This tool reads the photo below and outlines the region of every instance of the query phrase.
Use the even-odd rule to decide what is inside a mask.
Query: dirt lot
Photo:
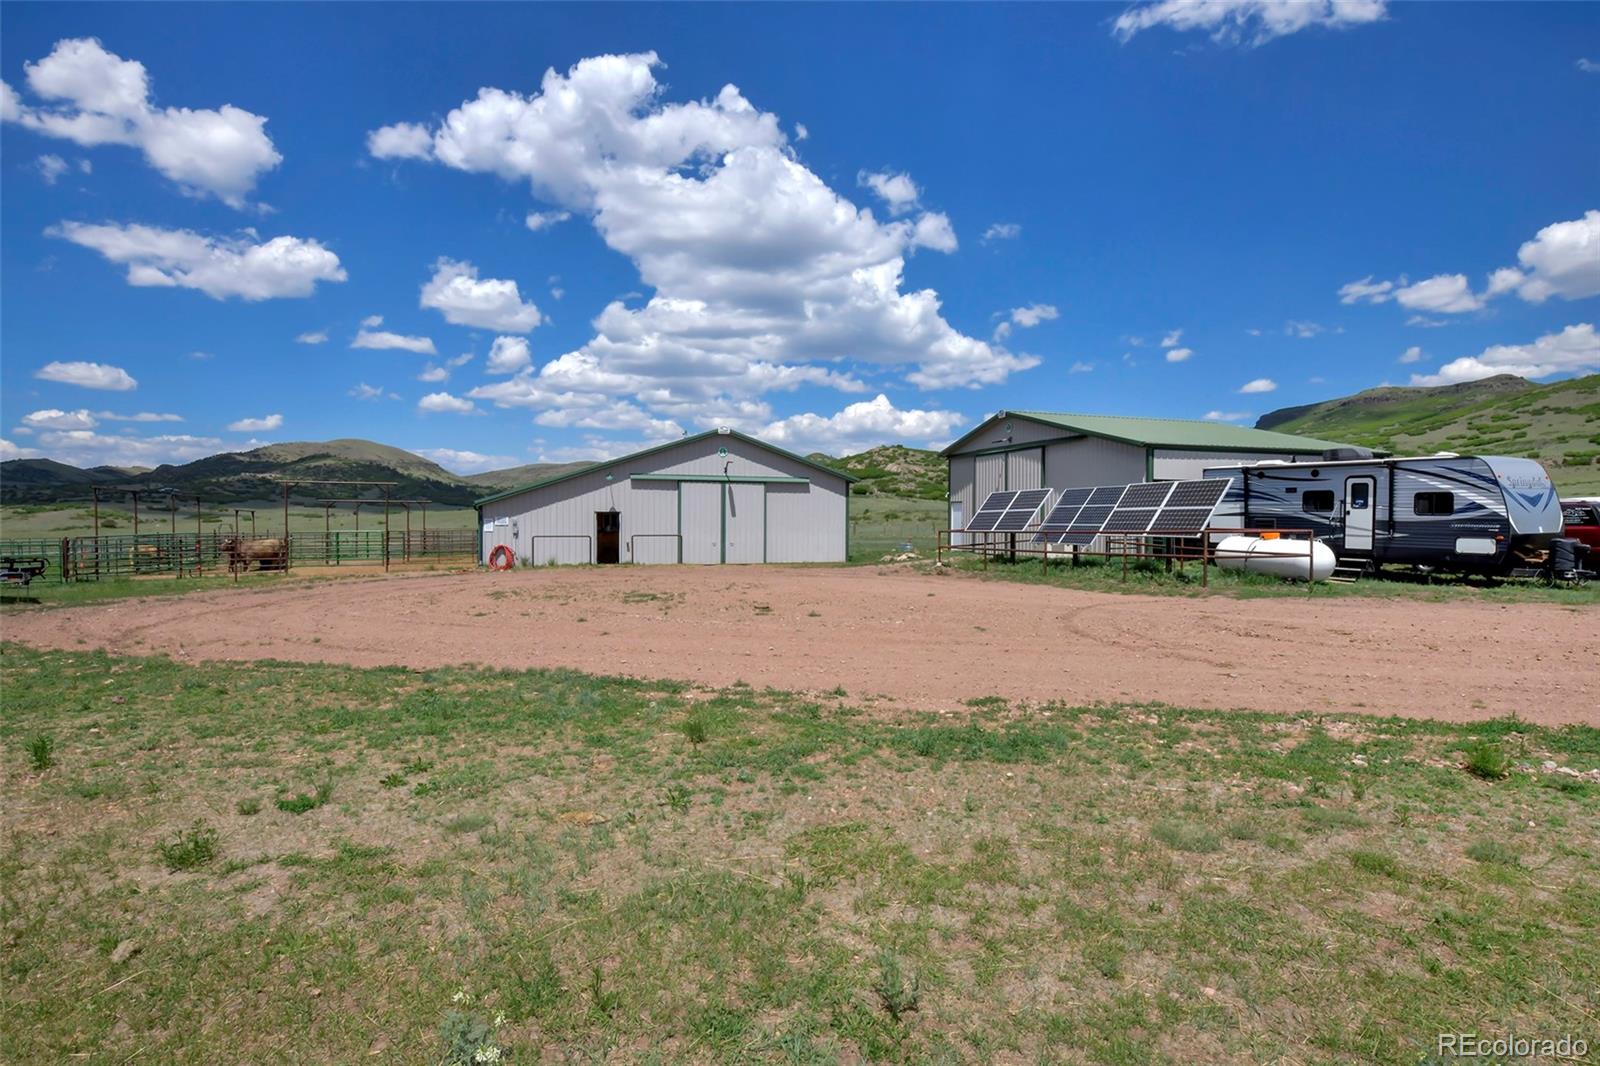
[[[651,567],[410,576],[305,583],[15,614],[5,619],[3,637],[41,647],[169,654],[180,659],[276,659],[422,667],[474,663],[503,667],[568,667],[594,672],[823,692],[841,686],[855,697],[880,696],[898,707],[943,710],[984,695],[1039,701],[1156,701],[1197,708],[1357,712],[1470,721],[1516,713],[1538,724],[1600,723],[1600,668],[1595,643],[1600,611],[1548,605],[1297,599],[1185,599],[1101,594],[905,572],[832,569]]]

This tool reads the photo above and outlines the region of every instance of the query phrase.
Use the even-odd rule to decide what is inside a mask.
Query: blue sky
[[[1600,369],[1600,10],[1591,5],[1244,3],[1203,8],[1168,0],[1153,5],[959,6],[6,5],[0,49],[0,265],[4,269],[0,417],[4,455],[148,465],[271,441],[366,437],[423,452],[460,471],[609,454],[728,423],[799,450],[851,451],[883,441],[939,445],[998,408],[1239,419],[1376,385],[1457,381],[1505,370],[1542,380]]]

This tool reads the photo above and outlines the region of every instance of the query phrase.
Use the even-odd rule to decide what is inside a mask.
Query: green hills
[[[862,479],[851,489],[854,495],[877,495],[936,500],[943,500],[947,492],[948,465],[938,452],[900,445],[884,445],[856,454],[835,458],[817,452],[807,457],[812,460]]]
[[[1261,416],[1256,428],[1303,434],[1384,449],[1398,455],[1451,451],[1463,454],[1495,454],[1540,459],[1563,492],[1590,494],[1600,489],[1600,374],[1539,385],[1516,376],[1502,375],[1462,384],[1432,387],[1380,387],[1321,403],[1281,409]]]

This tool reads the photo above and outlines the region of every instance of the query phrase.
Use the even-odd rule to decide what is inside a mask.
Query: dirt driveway
[[[4,618],[3,637],[38,646],[168,654],[190,659],[277,659],[423,667],[469,663],[506,667],[556,666],[722,686],[737,681],[809,692],[842,687],[854,697],[880,695],[907,709],[944,709],[981,696],[1067,701],[1159,701],[1182,706],[1280,711],[1349,711],[1473,721],[1513,713],[1543,724],[1600,723],[1600,669],[1594,647],[1600,610],[1533,604],[1428,603],[1354,598],[1197,599],[1091,593],[930,574],[852,569],[650,567],[471,573],[310,582],[23,613]]]

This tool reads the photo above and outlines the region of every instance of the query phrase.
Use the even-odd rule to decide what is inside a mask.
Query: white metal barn
[[[598,563],[780,563],[843,562],[847,558],[849,488],[854,478],[735,431],[720,428],[477,500],[482,563],[501,544],[509,548],[518,565]]]
[[[1269,459],[1294,460],[1323,458],[1326,451],[1349,446],[1329,441],[1214,422],[1134,417],[1003,411],[993,415],[943,450],[949,466],[950,529],[960,531],[989,493],[1001,490],[1079,487],[1200,478],[1207,467]]]

